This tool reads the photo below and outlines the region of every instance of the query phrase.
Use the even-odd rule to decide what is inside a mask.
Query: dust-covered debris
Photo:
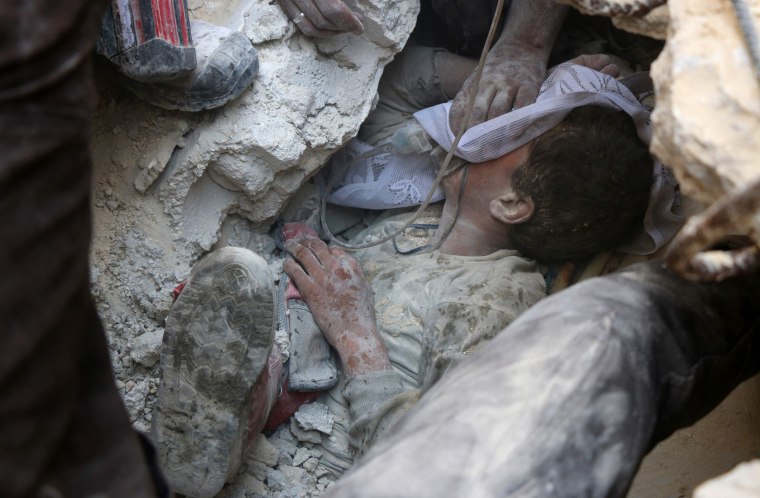
[[[332,433],[332,429],[334,422],[334,417],[330,413],[326,405],[316,402],[310,404],[306,404],[300,407],[294,416],[295,420],[300,428],[306,431],[318,431],[328,435]]]
[[[291,422],[290,427],[291,431],[300,442],[311,443],[317,444],[321,442],[322,436],[320,432],[315,430],[306,430],[300,427],[295,418],[291,418]]]
[[[195,113],[168,111],[148,106],[120,88],[113,76],[96,72],[100,101],[93,124],[93,157],[95,165],[92,195],[94,226],[92,250],[92,291],[109,341],[117,388],[123,397],[132,423],[138,430],[149,432],[159,373],[158,357],[165,320],[172,303],[172,289],[186,277],[194,263],[208,251],[228,245],[247,247],[269,260],[274,276],[281,273],[281,258],[269,233],[269,226],[292,195],[341,145],[354,135],[375,101],[377,84],[384,65],[402,48],[412,30],[419,7],[419,0],[360,0],[355,4],[365,17],[366,33],[313,41],[301,35],[275,2],[267,0],[189,1],[191,16],[240,30],[252,40],[258,50],[260,69],[252,88],[221,109]],[[267,437],[259,436],[256,455],[224,490],[222,496],[317,496],[329,482],[315,467],[321,455],[297,453],[297,449],[311,444],[297,440],[287,423]],[[278,491],[266,486],[271,479]]]

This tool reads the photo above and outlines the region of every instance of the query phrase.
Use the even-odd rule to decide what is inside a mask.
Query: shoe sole
[[[275,321],[275,291],[269,268],[263,259],[246,249],[224,248],[201,261],[192,272],[186,286],[172,307],[166,323],[161,355],[162,374],[153,415],[152,431],[161,467],[174,491],[196,497],[213,497],[238,469],[243,458],[249,409],[254,386],[266,367],[272,346]]]

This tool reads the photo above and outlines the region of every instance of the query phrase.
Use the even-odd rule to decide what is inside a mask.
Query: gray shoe
[[[303,300],[295,298],[286,299],[286,290],[288,286],[289,279],[287,275],[280,275],[280,285],[278,289],[278,303],[283,303],[284,317],[280,318],[280,323],[287,324],[290,344],[290,355],[288,363],[288,390],[292,392],[305,392],[324,391],[334,386],[338,380],[338,373],[336,359],[332,349],[315,322],[309,307]]]
[[[249,413],[254,402],[253,395],[257,383],[266,382],[264,373],[271,352],[275,325],[275,291],[269,267],[262,258],[247,249],[227,247],[212,253],[197,264],[167,317],[161,353],[161,378],[152,420],[152,437],[158,449],[158,461],[172,489],[177,492],[196,498],[211,497],[217,494],[228,479],[235,475],[243,460],[248,434]]]
[[[151,104],[165,109],[188,111],[192,112],[219,107],[236,98],[251,85],[258,71],[258,61],[257,52],[248,38],[242,33],[200,21],[192,21],[191,26],[197,62],[197,67],[191,74],[169,81],[157,83],[146,83],[125,78],[120,81],[123,85],[140,98]]]

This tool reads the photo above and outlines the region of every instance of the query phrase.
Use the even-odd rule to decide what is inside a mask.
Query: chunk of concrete
[[[334,422],[334,418],[325,404],[316,402],[302,405],[294,415],[295,420],[300,428],[307,431],[318,431],[327,435],[331,434]]]

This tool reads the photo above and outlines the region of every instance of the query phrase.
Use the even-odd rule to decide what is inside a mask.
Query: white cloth
[[[416,206],[421,204],[434,184],[437,168],[430,154],[400,154],[387,152],[363,158],[360,156],[374,150],[372,145],[355,138],[350,141],[331,158],[329,165],[324,174],[333,184],[328,199],[332,204],[369,209],[387,209]],[[445,197],[439,186],[432,197],[432,202],[437,202]],[[320,177],[319,183],[328,183],[327,179]],[[342,175],[334,180],[332,175]]]
[[[581,106],[594,105],[623,110],[633,118],[640,139],[648,145],[651,139],[650,113],[627,88],[612,77],[583,66],[567,63],[556,66],[543,84],[535,103],[472,127],[464,133],[454,154],[472,163],[488,161],[502,156],[530,142],[560,123],[571,110]],[[672,174],[655,158],[654,180],[642,232],[630,243],[619,250],[635,254],[649,254],[657,250],[674,236],[685,221],[681,213],[677,183]],[[433,139],[449,152],[456,136],[449,126],[450,102],[418,111],[414,116]]]

